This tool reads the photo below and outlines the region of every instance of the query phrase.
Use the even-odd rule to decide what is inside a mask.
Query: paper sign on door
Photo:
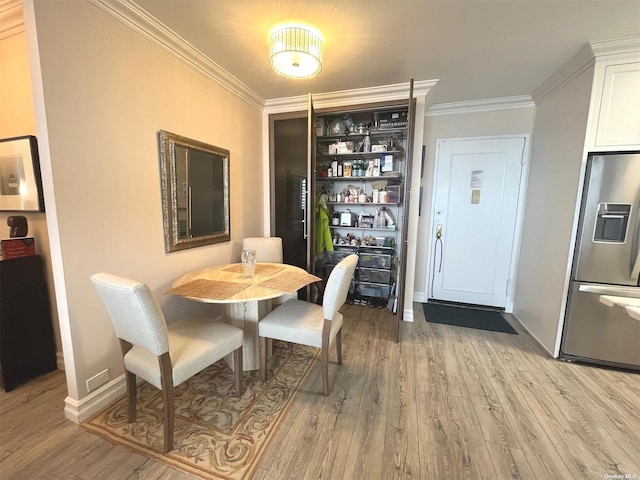
[[[470,185],[472,189],[471,202],[473,204],[479,204],[480,200],[480,190],[482,187],[484,171],[482,170],[473,170],[471,173]]]

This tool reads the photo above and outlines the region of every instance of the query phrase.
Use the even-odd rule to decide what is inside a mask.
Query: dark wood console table
[[[0,385],[8,392],[25,381],[47,372],[55,370],[57,366],[50,305],[48,291],[44,276],[41,257],[37,255],[0,261]]]

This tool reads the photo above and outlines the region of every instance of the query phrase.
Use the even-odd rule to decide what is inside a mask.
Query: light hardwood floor
[[[415,305],[415,322],[402,324],[400,344],[393,341],[393,318],[386,310],[346,305],[343,339],[343,366],[330,364],[330,397],[323,397],[319,367],[315,366],[263,458],[253,480],[312,479],[509,479],[603,479],[615,474],[627,479],[640,479],[640,375],[552,360],[514,321],[520,336],[426,323],[419,303]],[[54,372],[8,393],[0,393],[0,479],[42,479],[189,479],[194,478],[101,439],[64,419],[62,406],[66,393],[63,372]]]

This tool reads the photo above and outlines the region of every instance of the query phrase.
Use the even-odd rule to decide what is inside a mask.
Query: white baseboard
[[[66,396],[64,412],[65,417],[69,420],[79,424],[90,418],[101,410],[120,397],[126,394],[126,386],[125,375],[123,374],[109,382],[79,401]]]
[[[419,303],[426,303],[427,299],[427,294],[426,296],[425,292],[414,292],[413,301]]]
[[[403,312],[403,321],[412,322],[414,321],[414,317],[413,310],[412,308],[410,309],[405,309]]]

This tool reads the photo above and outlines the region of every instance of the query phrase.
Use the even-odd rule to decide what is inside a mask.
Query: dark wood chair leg
[[[322,340],[321,363],[323,391],[324,395],[328,395],[329,393],[328,365],[329,361],[329,346],[331,324],[330,320],[325,319],[323,325]]]
[[[126,370],[125,371],[125,375],[127,395],[128,422],[131,423],[135,422],[136,418],[137,394],[137,386],[136,375]],[[132,347],[131,343],[121,339],[119,339],[123,358],[129,351]]]
[[[234,358],[235,378],[236,396],[238,397],[242,396],[244,390],[243,389],[243,350],[242,346],[233,352]]]
[[[164,407],[164,453],[166,453],[173,449],[174,423],[174,391],[172,375],[172,367],[169,353],[167,352],[159,357],[159,361],[161,373],[161,378],[162,392]]]
[[[335,342],[336,344],[337,362],[340,366],[342,363],[341,340],[341,329],[337,332]]]
[[[329,384],[328,375],[328,360],[329,352],[328,348],[323,347],[321,354],[321,363],[323,391],[324,395],[328,396],[329,392],[328,382]]]
[[[126,377],[127,400],[128,416],[128,422],[131,423],[135,422],[136,418],[137,394],[137,386],[136,375],[128,371],[125,371]]]
[[[259,339],[259,350],[260,360],[259,358],[260,366],[260,377],[263,382],[266,382],[267,372],[267,358],[268,354],[267,345],[267,338],[260,336]]]

